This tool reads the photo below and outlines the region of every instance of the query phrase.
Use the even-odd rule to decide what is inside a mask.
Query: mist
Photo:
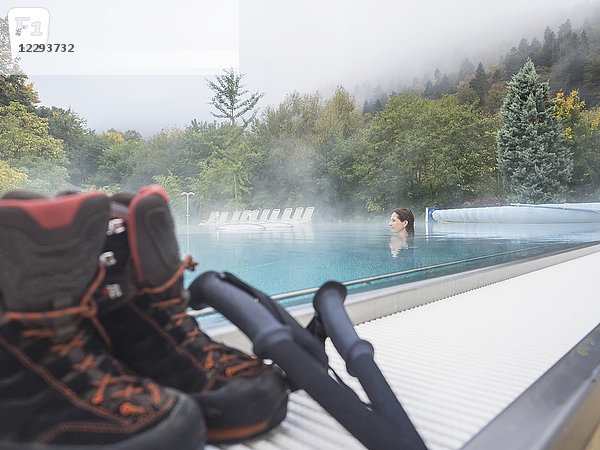
[[[522,38],[543,37],[544,28],[549,25],[555,27],[569,18],[575,27],[583,22],[584,11],[591,2],[561,1],[552,0],[524,2],[516,0],[492,1],[460,1],[430,0],[423,2],[380,0],[373,2],[321,2],[314,0],[293,3],[274,0],[263,0],[242,4],[240,65],[251,86],[257,86],[267,92],[266,103],[277,102],[287,92],[294,89],[304,92],[319,89],[325,96],[339,85],[343,85],[352,93],[356,85],[367,83],[374,87],[379,85],[388,92],[411,82],[414,77],[421,78],[438,68],[443,72],[456,72],[464,58],[469,58],[474,64],[495,62]]]
[[[389,93],[410,84],[414,78],[422,79],[438,68],[443,72],[455,72],[466,57],[475,64],[495,62],[522,38],[542,37],[545,26],[556,27],[569,18],[575,28],[582,24],[584,11],[599,2],[572,0],[505,0],[501,2],[466,0],[430,0],[423,2],[380,0],[368,2],[354,0],[282,2],[278,0],[244,0],[239,3],[239,70],[246,75],[244,79],[247,89],[266,93],[259,106],[276,106],[292,91],[306,93],[318,90],[326,97],[340,84],[356,96],[358,106],[377,86]],[[158,133],[161,129],[186,126],[194,118],[200,121],[213,121],[210,102],[211,96],[204,79],[212,74],[171,73],[164,75],[138,70],[135,75],[58,75],[30,74],[42,104],[70,108],[86,119],[90,128],[101,131],[111,128],[138,130],[145,138]],[[159,3],[134,1],[128,9],[144,11],[146,21],[152,20],[152,14],[164,14],[165,7],[155,8]],[[213,5],[213,1],[200,2],[200,7],[187,0],[178,4],[179,11],[190,10],[189,21]],[[81,9],[70,11],[65,3],[49,2],[53,19],[58,11],[65,22]],[[180,14],[163,33],[179,32],[188,19]],[[211,33],[212,46],[219,42],[218,26]],[[105,36],[87,37],[100,40],[115,30],[106,29]],[[20,1],[11,1],[8,7],[23,6]],[[224,32],[223,40],[231,39],[231,33]],[[94,23],[95,29],[102,29],[102,24]],[[91,14],[86,20],[95,20]]]

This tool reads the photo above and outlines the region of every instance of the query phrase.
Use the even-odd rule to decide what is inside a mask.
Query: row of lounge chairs
[[[312,216],[314,211],[314,207],[298,207],[294,210],[291,208],[285,208],[280,218],[281,209],[248,210],[240,211],[234,211],[230,217],[228,211],[222,212],[211,212],[207,220],[199,223],[200,226],[210,226],[221,230],[249,228],[256,229],[281,228],[291,227],[297,224],[307,224],[311,222]]]

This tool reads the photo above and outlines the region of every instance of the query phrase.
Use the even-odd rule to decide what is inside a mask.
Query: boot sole
[[[288,400],[286,395],[281,401],[269,419],[265,421],[247,426],[223,429],[207,429],[207,442],[210,444],[221,444],[225,443],[229,444],[247,440],[267,433],[281,423],[285,417],[287,412],[287,404]]]
[[[38,445],[31,443],[12,443],[0,440],[0,450],[79,450],[83,449],[90,450],[162,450],[167,449],[196,450],[204,448],[205,440],[205,428],[202,415],[195,401],[192,399],[172,390],[168,390],[170,394],[176,396],[178,400],[167,418],[154,427],[127,440],[103,445],[72,444],[68,445]]]

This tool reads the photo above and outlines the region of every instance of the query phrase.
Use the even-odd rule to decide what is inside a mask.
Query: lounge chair
[[[197,225],[203,226],[214,225],[216,224],[219,217],[219,212],[214,211],[212,212],[211,212],[207,220],[201,220],[199,224]]]
[[[265,227],[257,222],[259,210],[246,210],[241,213],[241,218],[239,210],[233,214],[240,219],[233,222],[233,216],[231,222],[226,223],[216,226],[217,231],[228,232],[248,232],[265,230]]]
[[[241,215],[239,222],[247,222],[249,217],[251,213],[251,211],[249,210],[244,210]]]
[[[277,219],[280,211],[279,209],[274,209],[269,220],[262,225],[270,230],[276,229],[280,229],[291,228],[292,224],[289,221],[291,217],[292,212],[292,208],[286,208],[282,214],[281,219]]]
[[[258,216],[260,212],[260,210],[256,209],[257,210],[252,210],[248,218],[248,222],[253,223],[257,223],[258,221]]]
[[[220,213],[216,226],[221,225],[227,223],[228,215],[229,215],[228,211],[227,211]]]
[[[285,208],[282,215],[281,219],[278,221],[283,222],[289,222],[289,221],[291,218],[292,212],[292,208]]]
[[[268,221],[269,222],[275,222],[279,221],[279,217],[280,209],[273,209],[273,210]]]
[[[258,220],[259,223],[262,223],[267,221],[270,211],[270,209],[263,209]]]
[[[307,207],[301,220],[301,223],[310,223],[315,208],[313,207]]]
[[[304,208],[302,207],[297,207],[291,219],[292,222],[300,222]]]

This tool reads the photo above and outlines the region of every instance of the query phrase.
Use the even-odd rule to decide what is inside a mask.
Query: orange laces
[[[129,401],[132,395],[141,394],[145,391],[142,387],[134,387],[132,383],[136,381],[135,377],[127,375],[122,375],[115,377],[109,374],[105,374],[101,380],[92,383],[98,388],[91,401],[94,405],[98,405],[104,402],[106,397],[106,391],[107,387],[121,383],[130,383],[123,389],[116,391],[111,394],[111,398],[119,399],[123,397],[126,401],[121,404],[119,408],[120,415],[129,416],[135,416],[147,413],[146,407],[135,405]],[[150,393],[154,404],[159,407],[161,401],[160,392],[157,386],[153,383],[148,383],[148,389]]]
[[[192,255],[187,255],[185,259],[182,262],[180,266],[170,279],[163,284],[159,286],[152,288],[147,287],[140,290],[139,295],[150,293],[150,294],[159,293],[163,292],[175,284],[183,274],[184,271],[187,270],[193,271],[198,263],[192,259]]]
[[[210,370],[219,367],[227,366],[224,372],[227,377],[231,377],[250,369],[253,369],[261,366],[261,362],[254,358],[236,353],[232,353],[228,347],[211,341],[208,345],[202,347],[202,351],[206,354],[203,364],[206,369]],[[160,286],[152,288],[141,289],[140,294],[149,293],[157,294],[163,292],[175,284],[180,279],[185,269],[193,270],[197,264],[193,259],[189,254],[182,262],[181,266],[167,282]],[[194,318],[188,314],[187,309],[182,312],[171,313],[170,317],[175,326],[180,326],[185,318],[189,318],[193,320],[196,325],[193,330],[186,333],[188,339],[193,340],[201,336],[210,339],[199,328]],[[150,303],[150,307],[160,310],[166,310],[171,307],[182,305],[184,300],[180,297],[177,297],[169,299]]]
[[[111,348],[111,341],[106,331],[97,318],[97,305],[92,296],[104,279],[105,273],[105,268],[100,262],[98,274],[84,294],[78,306],[55,310],[39,312],[7,312],[4,316],[4,321],[9,322],[14,320],[21,321],[30,321],[54,319],[61,318],[67,316],[78,316],[89,319],[100,334],[109,349]],[[47,328],[27,330],[23,332],[24,337],[30,337],[34,336],[43,337],[53,337],[55,332],[52,328],[48,327]]]
[[[70,316],[79,316],[90,320],[101,336],[109,349],[111,345],[111,341],[106,331],[97,318],[97,305],[92,296],[101,284],[105,275],[104,264],[99,264],[99,273],[83,295],[79,305],[72,307],[56,310],[40,312],[8,312],[4,314],[4,322],[17,321],[30,321],[54,319]],[[131,384],[137,379],[128,375],[113,376],[107,373],[101,380],[92,383],[97,389],[91,400],[94,405],[99,405],[104,402],[106,387],[122,383],[130,383],[123,389],[112,393],[111,398],[124,398],[128,401],[132,395],[143,393],[143,387],[135,387]],[[74,349],[85,346],[85,331],[82,330],[65,343],[55,344],[49,348],[63,358]],[[56,336],[56,332],[51,326],[42,328],[22,330],[22,336],[26,338],[32,337],[47,338],[52,338]],[[126,400],[119,408],[119,412],[125,416],[134,416],[146,413],[147,409],[142,406],[137,406]],[[79,371],[98,367],[98,363],[92,354],[88,354],[82,361],[72,366],[74,370]],[[155,405],[160,405],[161,400],[159,388],[152,383],[148,383],[148,389]]]

